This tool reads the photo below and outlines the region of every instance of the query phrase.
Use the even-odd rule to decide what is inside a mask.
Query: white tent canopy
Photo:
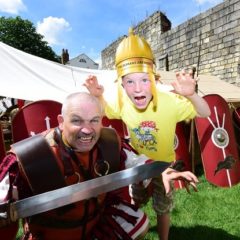
[[[111,71],[97,70],[72,67],[50,61],[31,55],[0,42],[0,96],[4,96],[13,98],[29,100],[32,101],[44,99],[54,100],[62,102],[62,101],[69,93],[79,91],[88,91],[82,85],[85,81],[88,75],[95,75],[98,77],[100,84],[107,85],[106,90],[106,94],[113,92],[112,91],[111,86],[116,78],[116,71]]]
[[[73,67],[67,66],[40,58],[26,53],[11,47],[5,44],[0,42],[0,96],[4,96],[19,99],[23,99],[33,101],[44,99],[55,100],[61,102],[69,93],[79,91],[87,91],[83,84],[88,75],[96,75],[100,83],[104,86],[106,100],[116,96],[116,85],[114,82],[117,76],[115,70],[97,70]],[[199,93],[201,96],[212,93],[217,93],[230,102],[240,102],[240,88],[220,80],[216,77],[210,76],[200,75],[199,88]],[[175,74],[172,72],[168,72],[160,71],[161,79],[163,83],[169,86],[170,81],[175,80]],[[165,88],[164,84],[160,87]]]

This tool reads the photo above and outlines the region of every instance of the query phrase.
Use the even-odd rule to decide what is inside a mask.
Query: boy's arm
[[[106,104],[106,102],[103,96],[104,88],[103,86],[99,84],[96,76],[91,75],[90,74],[83,85],[88,89],[89,93],[93,95],[98,98],[99,98],[99,99],[103,105],[103,108]]]
[[[170,167],[169,167],[162,173],[162,177],[165,190],[166,194],[170,194],[169,193],[171,190],[171,182],[174,180],[182,180],[185,182],[185,186],[188,192],[190,193],[189,189],[189,185],[193,187],[194,191],[197,191],[197,187],[196,184],[198,183],[198,179],[193,173],[189,171],[185,171],[181,172],[177,171]]]
[[[206,117],[210,116],[211,112],[210,113],[210,109],[206,101],[196,93],[192,93],[194,94],[190,96],[186,96],[186,98],[188,98],[190,100],[197,112],[197,116],[200,117]]]
[[[197,113],[197,116],[202,117],[207,117],[211,114],[210,109],[206,101],[195,92],[196,81],[192,76],[192,71],[188,71],[190,72],[188,73],[183,70],[184,71],[178,72],[176,74],[176,81],[171,83],[173,87],[175,91],[175,92],[185,97],[190,100],[194,107]]]

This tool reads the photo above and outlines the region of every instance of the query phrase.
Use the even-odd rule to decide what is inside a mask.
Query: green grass
[[[189,194],[183,189],[177,190],[175,194],[175,206],[171,214],[171,224],[169,240],[240,240],[240,184],[237,185],[230,188],[222,188],[214,186],[207,182],[202,172],[199,178],[200,182],[198,185],[198,192],[192,192]],[[145,238],[145,240],[154,240],[158,239],[156,228],[156,219],[154,211],[152,210],[151,201],[143,208],[149,217],[151,226],[149,232]]]

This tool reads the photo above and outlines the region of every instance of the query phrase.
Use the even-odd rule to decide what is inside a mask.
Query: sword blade
[[[36,195],[25,199],[20,200],[10,204],[9,213],[11,220],[16,221],[17,219],[27,217],[54,209],[79,201],[90,198],[95,197],[102,193],[112,191],[119,188],[150,178],[158,176],[170,165],[163,162],[155,161],[150,163],[131,168],[111,174],[90,180],[72,185],[55,190]]]

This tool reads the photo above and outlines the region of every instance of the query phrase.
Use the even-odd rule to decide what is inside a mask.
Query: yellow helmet
[[[117,71],[119,77],[121,77],[127,74],[137,72],[155,72],[154,57],[151,49],[149,45],[146,41],[146,40],[138,36],[133,34],[133,30],[131,27],[129,30],[129,36],[123,39],[119,45],[116,51],[116,56],[115,63]]]
[[[129,36],[124,38],[120,43],[116,51],[115,64],[118,76],[119,90],[119,101],[122,106],[121,101],[122,97],[121,90],[122,90],[121,83],[121,78],[127,74],[141,72],[148,73],[151,83],[151,89],[153,96],[153,106],[156,107],[157,99],[156,95],[156,91],[155,74],[156,74],[154,57],[150,46],[145,39],[133,34],[133,30],[131,27],[129,30]]]

